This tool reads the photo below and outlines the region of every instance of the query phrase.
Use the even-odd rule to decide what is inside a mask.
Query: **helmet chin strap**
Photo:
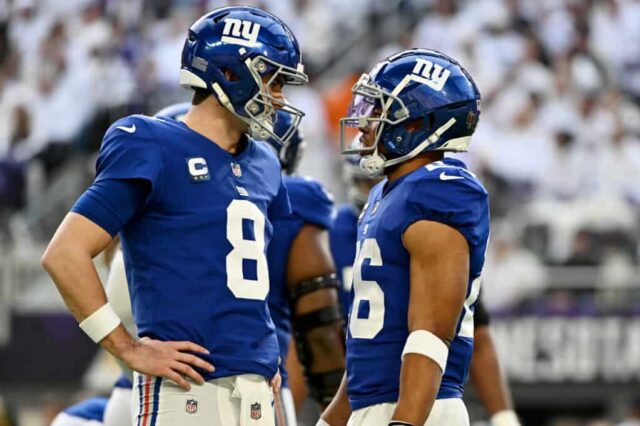
[[[359,166],[364,173],[370,178],[373,178],[381,176],[385,166],[385,159],[383,155],[378,153],[378,149],[376,145],[374,152],[370,155],[365,156],[360,159]]]
[[[233,114],[244,122],[247,123],[249,136],[258,140],[266,140],[274,134],[274,127],[271,120],[265,120],[261,123],[254,119],[247,118],[240,115],[236,112],[230,100],[218,83],[214,83],[212,87],[220,103]]]
[[[389,160],[386,160],[383,154],[378,152],[378,146],[377,142],[373,153],[370,155],[362,157],[359,164],[360,167],[366,175],[372,178],[382,175],[385,168],[398,164],[414,157],[421,153],[425,148],[439,140],[444,133],[456,123],[456,118],[451,118],[443,125],[437,129],[425,140],[408,153],[403,156]]]
[[[261,124],[256,121],[252,120],[249,123],[249,135],[253,138],[259,140],[265,140],[269,138],[274,131],[273,124],[270,120],[266,120]]]

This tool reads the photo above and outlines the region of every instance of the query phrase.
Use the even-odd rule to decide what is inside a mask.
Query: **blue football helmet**
[[[191,106],[189,102],[183,103],[178,103],[170,105],[162,109],[155,114],[154,115],[155,117],[168,118],[179,121],[187,114]]]
[[[341,149],[344,154],[358,153],[363,156],[359,166],[371,176],[381,175],[385,168],[405,161],[425,152],[437,150],[462,152],[468,150],[470,139],[476,128],[480,112],[480,93],[472,78],[463,67],[451,58],[439,52],[425,49],[411,49],[394,55],[377,64],[369,74],[363,74],[352,89],[353,96],[347,117],[341,119]],[[379,122],[372,147],[365,147],[357,139],[347,147],[345,141],[345,127],[365,128],[375,122]]]
[[[273,138],[269,138],[265,141],[273,147],[280,161],[282,169],[285,174],[290,175],[294,173],[306,147],[306,141],[300,129],[296,126],[292,126],[292,116],[281,110],[277,110],[274,132],[280,137],[280,141]]]
[[[203,16],[191,26],[183,49],[180,82],[185,87],[204,89],[214,95],[222,105],[243,121],[248,124],[250,136],[262,140],[271,137],[282,143],[280,137],[274,133],[275,109],[279,108],[292,116],[291,126],[297,126],[304,113],[287,102],[271,95],[271,86],[288,84],[295,85],[306,84],[309,80],[305,73],[297,40],[285,23],[275,16],[254,7],[235,6],[217,9]],[[269,76],[268,82],[264,83],[263,78]]]

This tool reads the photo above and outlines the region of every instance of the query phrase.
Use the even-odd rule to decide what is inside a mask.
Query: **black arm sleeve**
[[[490,322],[490,318],[489,314],[483,304],[480,297],[475,307],[474,318],[474,326],[477,327],[484,326],[488,326]]]

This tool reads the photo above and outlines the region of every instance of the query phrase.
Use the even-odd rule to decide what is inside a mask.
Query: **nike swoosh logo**
[[[439,176],[440,179],[444,181],[448,180],[463,179],[465,178],[461,176],[448,175],[447,176],[445,172],[441,172],[441,173]]]
[[[136,127],[134,123],[131,127],[119,126],[115,127],[128,133],[132,134],[136,131]]]

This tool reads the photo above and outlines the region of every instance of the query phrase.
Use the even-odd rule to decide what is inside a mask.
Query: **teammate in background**
[[[490,426],[520,426],[519,420],[513,408],[513,402],[508,384],[503,376],[498,357],[489,329],[490,317],[483,304],[480,297],[474,310],[474,345],[470,368],[470,379],[478,397],[490,417]]]
[[[353,89],[354,97],[348,117],[341,121],[343,153],[362,154],[361,167],[371,176],[384,173],[385,179],[373,188],[358,222],[357,253],[354,265],[347,343],[347,371],[337,394],[318,424],[341,425],[397,425],[460,426],[469,424],[468,414],[462,399],[463,387],[473,350],[473,311],[480,288],[480,277],[489,234],[489,210],[486,190],[461,161],[444,157],[444,151],[466,151],[478,120],[480,97],[477,87],[466,71],[454,60],[438,52],[415,48],[396,54],[378,64],[370,74],[364,74]],[[358,127],[362,133],[357,146],[345,148],[344,125]]]
[[[195,425],[274,424],[269,379],[278,388],[278,343],[266,302],[269,286],[266,249],[272,233],[271,222],[291,213],[278,162],[270,149],[250,138],[275,137],[272,120],[277,108],[293,115],[293,127],[304,113],[288,104],[281,93],[284,84],[306,84],[298,44],[288,27],[275,16],[251,7],[228,7],[208,13],[190,27],[182,56],[181,85],[195,89],[192,107],[183,122],[135,115],[116,121],[106,133],[97,162],[97,176],[91,187],[82,195],[57,231],[43,257],[43,264],[56,283],[72,313],[90,337],[136,372],[134,380],[137,414],[134,420],[144,425],[167,424]],[[140,340],[131,338],[108,303],[91,259],[103,250],[118,232],[121,237],[134,316]]]
[[[52,422],[50,426],[98,426],[103,425],[103,419],[105,408],[107,401],[107,397],[92,397],[94,398],[89,398],[67,408],[57,415]]]
[[[290,197],[292,215],[273,222],[274,234],[267,251],[271,289],[268,300],[270,312],[276,327],[280,349],[280,356],[283,362],[288,359],[290,342],[293,332],[298,349],[297,354],[303,366],[309,389],[316,400],[323,407],[329,403],[338,389],[345,367],[344,324],[338,298],[338,282],[330,253],[328,233],[332,220],[332,198],[319,182],[306,177],[293,176],[306,143],[300,132],[296,131],[289,136],[284,145],[273,139],[268,140],[278,154],[284,175],[283,180]],[[296,425],[294,401],[289,386],[287,370],[284,364],[281,368],[283,384],[283,398],[288,426]],[[290,118],[278,112],[275,132],[286,137],[284,130],[289,127]]]
[[[475,306],[474,317],[474,343],[470,369],[470,380],[487,413],[491,416],[491,426],[521,426],[514,411],[509,387],[502,374],[497,355],[489,329],[490,318],[480,298]],[[341,299],[347,311],[350,306],[348,299],[352,281],[352,267],[356,252],[357,228],[358,216],[364,207],[370,190],[380,179],[370,178],[361,170],[354,156],[347,156],[344,164],[343,175],[348,186],[348,203],[339,208],[330,232],[331,249],[336,268],[341,274]]]
[[[105,289],[108,301],[120,319],[127,332],[133,336],[137,335],[137,332],[132,312],[131,301],[127,281],[124,257],[119,243],[109,248],[113,251],[112,260],[110,264],[109,273]],[[105,426],[118,426],[128,424],[135,415],[132,405],[133,372],[124,363],[119,362],[123,373],[114,385],[106,407],[103,421]]]

